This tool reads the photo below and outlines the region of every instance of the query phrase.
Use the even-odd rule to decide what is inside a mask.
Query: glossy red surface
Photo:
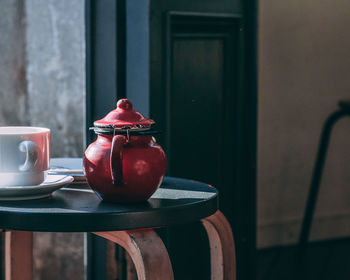
[[[107,201],[120,202],[138,202],[147,200],[157,189],[160,185],[166,170],[166,157],[164,152],[160,146],[153,141],[151,136],[131,136],[129,143],[124,144],[122,155],[122,172],[123,180],[122,184],[118,185],[113,184],[111,168],[110,167],[110,159],[112,140],[113,136],[107,135],[99,135],[97,141],[91,144],[85,152],[83,163],[88,183],[93,190],[97,193],[100,198]]]
[[[166,170],[167,163],[165,154],[161,147],[156,143],[150,135],[143,135],[126,137],[122,135],[104,135],[100,134],[94,143],[89,146],[85,152],[83,162],[86,177],[89,185],[101,199],[108,201],[125,203],[146,201],[157,189],[160,185]],[[143,117],[142,114],[134,110],[130,101],[126,99],[120,99],[117,104],[117,109],[112,111],[103,119],[93,123],[98,126],[113,126],[114,128],[135,127],[150,127],[155,121]]]
[[[119,186],[123,184],[123,161],[122,163],[123,155],[123,149],[124,145],[126,142],[126,137],[122,135],[115,135],[112,139],[111,151],[110,156],[110,167],[112,176],[112,180],[114,185]]]

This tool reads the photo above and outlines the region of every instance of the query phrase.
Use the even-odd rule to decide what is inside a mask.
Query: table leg
[[[208,217],[201,220],[201,221],[207,232],[210,245],[211,265],[211,280],[236,280],[236,274],[235,249],[233,235],[230,225],[224,216],[219,210],[216,213]]]
[[[32,280],[33,258],[32,254],[33,250],[33,243],[32,232],[22,231],[5,231],[5,280]]]
[[[171,264],[166,247],[155,231],[151,229],[143,229],[141,230],[98,232],[93,233],[120,245],[128,252],[135,265],[136,270],[139,280],[173,280],[174,278]]]

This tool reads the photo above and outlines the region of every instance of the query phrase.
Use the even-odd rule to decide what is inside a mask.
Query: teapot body
[[[113,149],[112,147],[113,135],[98,135],[97,140],[88,147],[84,154],[83,165],[88,183],[94,191],[102,200],[116,202],[125,203],[146,201],[157,189],[160,185],[164,176],[166,169],[166,157],[164,151],[154,140],[151,135],[144,135],[132,136],[124,143],[122,148],[121,165],[122,183],[116,185],[112,177],[111,159],[115,155],[111,154]]]

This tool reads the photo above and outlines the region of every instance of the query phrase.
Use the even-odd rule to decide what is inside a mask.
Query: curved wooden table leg
[[[211,280],[236,280],[236,271],[235,250],[234,241],[232,231],[230,225],[223,214],[219,210],[216,213],[208,217],[201,220],[201,221],[207,232],[209,240],[210,245],[211,265]]]
[[[32,278],[33,259],[32,254],[33,245],[32,232],[24,231],[5,231],[5,280],[31,280]]]
[[[95,232],[93,233],[120,245],[128,252],[135,265],[136,270],[139,280],[174,280],[173,272],[169,256],[166,248],[162,241],[155,231],[151,229],[141,229],[143,230],[123,231]]]

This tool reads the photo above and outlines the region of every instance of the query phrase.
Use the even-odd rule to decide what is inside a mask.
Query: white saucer
[[[0,201],[28,200],[33,199],[37,199],[47,197],[51,195],[55,191],[71,183],[75,179],[71,176],[63,175],[50,175],[49,173],[43,183],[39,185],[35,186],[0,186]]]

